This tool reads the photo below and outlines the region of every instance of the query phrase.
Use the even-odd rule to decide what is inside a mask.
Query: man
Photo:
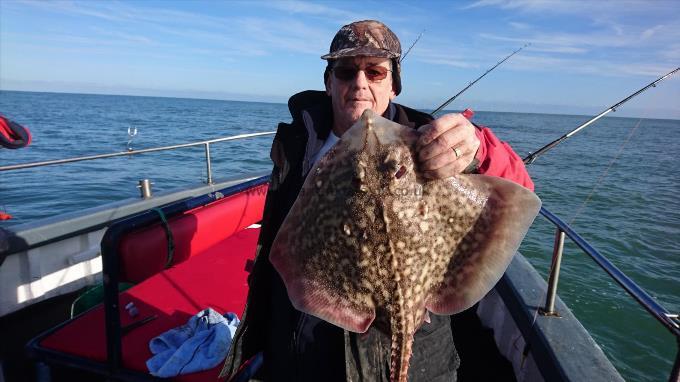
[[[344,380],[383,381],[389,379],[390,339],[373,329],[362,335],[350,333],[312,316],[301,313],[293,308],[280,278],[268,259],[270,247],[285,217],[298,195],[307,174],[314,164],[358,119],[364,110],[368,108],[398,123],[416,128],[422,133],[417,144],[419,170],[428,178],[444,178],[464,172],[476,172],[505,177],[531,189],[533,185],[520,158],[506,144],[499,141],[489,129],[476,127],[460,114],[450,114],[434,119],[429,115],[391,102],[401,91],[400,65],[401,47],[398,39],[386,25],[369,19],[343,26],[332,41],[329,54],[321,57],[329,62],[324,74],[326,92],[307,91],[294,95],[289,101],[289,108],[294,121],[290,124],[280,123],[270,152],[274,167],[264,213],[256,260],[249,282],[250,289],[246,310],[227,359],[224,374],[232,374],[245,362],[260,351],[264,352],[264,364],[256,379],[290,381]],[[430,323],[425,323],[416,334],[409,372],[409,381],[455,381],[459,361],[452,339],[450,317],[433,315]]]

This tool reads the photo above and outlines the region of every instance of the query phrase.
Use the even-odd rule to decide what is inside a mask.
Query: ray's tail
[[[391,358],[390,381],[395,382],[407,382],[407,378],[410,359],[412,354],[413,335],[402,332],[400,333],[392,332]]]
[[[391,320],[391,351],[390,382],[407,382],[407,378],[410,360],[412,353],[412,348],[415,330],[415,324],[413,318],[405,308],[403,294],[401,288],[397,288],[397,303],[395,307],[397,311],[392,313]]]

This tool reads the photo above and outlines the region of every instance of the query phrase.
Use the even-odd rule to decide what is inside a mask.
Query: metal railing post
[[[207,141],[205,144],[205,147],[206,163],[207,169],[207,184],[211,184],[213,183],[211,167],[210,152],[210,145]]]
[[[541,312],[544,315],[555,316],[559,314],[554,310],[561,263],[562,258],[565,234],[561,229],[557,228],[556,230],[551,268],[548,284],[548,289],[545,306]]]

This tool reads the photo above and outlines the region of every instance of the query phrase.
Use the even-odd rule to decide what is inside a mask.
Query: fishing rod
[[[656,84],[664,80],[679,71],[680,71],[680,67],[678,67],[659,78],[632,94],[602,112],[576,128],[557,139],[542,147],[534,153],[529,153],[529,155],[523,159],[525,164],[532,164],[538,157],[556,146],[572,136],[576,133],[604,116],[610,112],[614,111],[615,112],[617,108],[636,96],[642,93],[652,87],[656,87]]]
[[[404,55],[403,55],[399,61],[401,64],[405,58],[411,50],[416,44],[420,39],[426,30],[423,30],[412,44],[408,49]]]
[[[433,116],[440,111],[468,89],[500,65],[516,54],[523,49],[532,44],[528,43],[513,52],[497,63],[476,79],[470,83],[464,88],[437,108],[430,114]]]

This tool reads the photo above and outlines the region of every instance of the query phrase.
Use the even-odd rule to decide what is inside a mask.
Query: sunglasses
[[[374,82],[380,81],[386,78],[388,73],[392,71],[382,66],[376,65],[372,65],[374,66],[369,66],[362,69],[357,67],[349,66],[338,66],[333,68],[332,71],[335,77],[339,80],[344,81],[348,81],[353,80],[357,76],[359,71],[363,71],[366,77],[369,81]]]

